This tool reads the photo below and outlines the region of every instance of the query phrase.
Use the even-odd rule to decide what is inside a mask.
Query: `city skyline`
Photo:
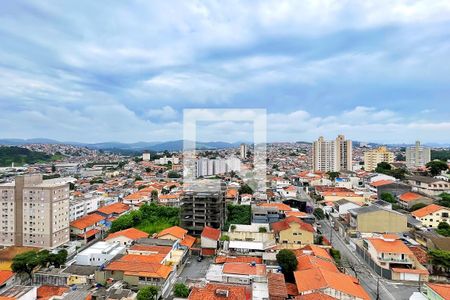
[[[325,0],[320,6],[314,2],[276,1],[247,5],[236,1],[226,9],[211,2],[141,3],[137,2],[106,4],[100,2],[79,5],[68,3],[53,6],[46,2],[14,1],[3,5],[0,19],[2,44],[0,48],[0,138],[30,138],[43,137],[66,141],[92,142],[113,141],[127,142],[176,140],[182,138],[182,116],[184,108],[266,108],[268,113],[268,141],[282,141],[313,140],[322,135],[329,138],[342,133],[353,140],[385,143],[413,143],[416,139],[428,143],[449,143],[448,136],[441,133],[450,131],[449,114],[443,108],[448,101],[450,47],[447,28],[450,22],[450,5],[447,1],[403,3],[386,1],[337,3]],[[239,141],[244,134],[241,124],[219,122],[203,133],[210,140]]]

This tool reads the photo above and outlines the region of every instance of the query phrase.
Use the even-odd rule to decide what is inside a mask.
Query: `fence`
[[[375,263],[367,251],[363,248],[357,244],[355,242],[356,250],[357,254],[365,260],[366,262],[371,268],[374,271],[379,275],[384,278],[390,280],[392,279],[392,274],[391,270],[382,268]]]

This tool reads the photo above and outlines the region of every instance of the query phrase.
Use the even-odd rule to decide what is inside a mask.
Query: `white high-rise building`
[[[343,135],[339,135],[336,140],[332,140],[328,141],[321,137],[316,141],[314,141],[312,148],[312,153],[313,167],[314,171],[330,172],[328,171],[337,172],[343,170],[352,170],[352,140],[346,140]]]
[[[248,148],[246,144],[244,144],[244,143],[240,145],[240,158],[242,159],[246,159],[247,157]]]
[[[420,141],[416,141],[416,142],[415,146],[411,146],[406,148],[406,164],[408,168],[416,168],[425,166],[427,163],[431,161],[431,149],[428,147],[421,146]]]
[[[237,157],[232,157],[227,159],[221,158],[212,159],[204,158],[199,158],[196,163],[197,177],[204,176],[211,176],[215,175],[224,174],[232,171],[239,172],[240,170],[240,161]]]
[[[150,161],[151,157],[151,154],[148,152],[144,152],[142,156],[143,161]]]

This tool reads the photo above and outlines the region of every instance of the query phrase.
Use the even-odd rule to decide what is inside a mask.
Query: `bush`
[[[174,287],[174,294],[176,297],[187,298],[189,295],[189,289],[185,284],[181,283],[176,283]]]
[[[338,265],[340,264],[341,256],[340,251],[336,249],[332,248],[330,250],[330,254]]]
[[[321,208],[317,208],[315,209],[314,210],[313,215],[319,220],[321,220],[325,218],[325,216],[324,212]]]
[[[422,208],[427,206],[426,204],[422,203],[416,203],[418,204],[413,204],[415,205],[411,206],[410,210],[411,212]]]

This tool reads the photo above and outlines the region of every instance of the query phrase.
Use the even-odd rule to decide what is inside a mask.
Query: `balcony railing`
[[[412,263],[412,261],[406,258],[403,259],[399,258],[383,257],[378,257],[379,262],[380,261],[386,262],[390,262],[407,263]]]

